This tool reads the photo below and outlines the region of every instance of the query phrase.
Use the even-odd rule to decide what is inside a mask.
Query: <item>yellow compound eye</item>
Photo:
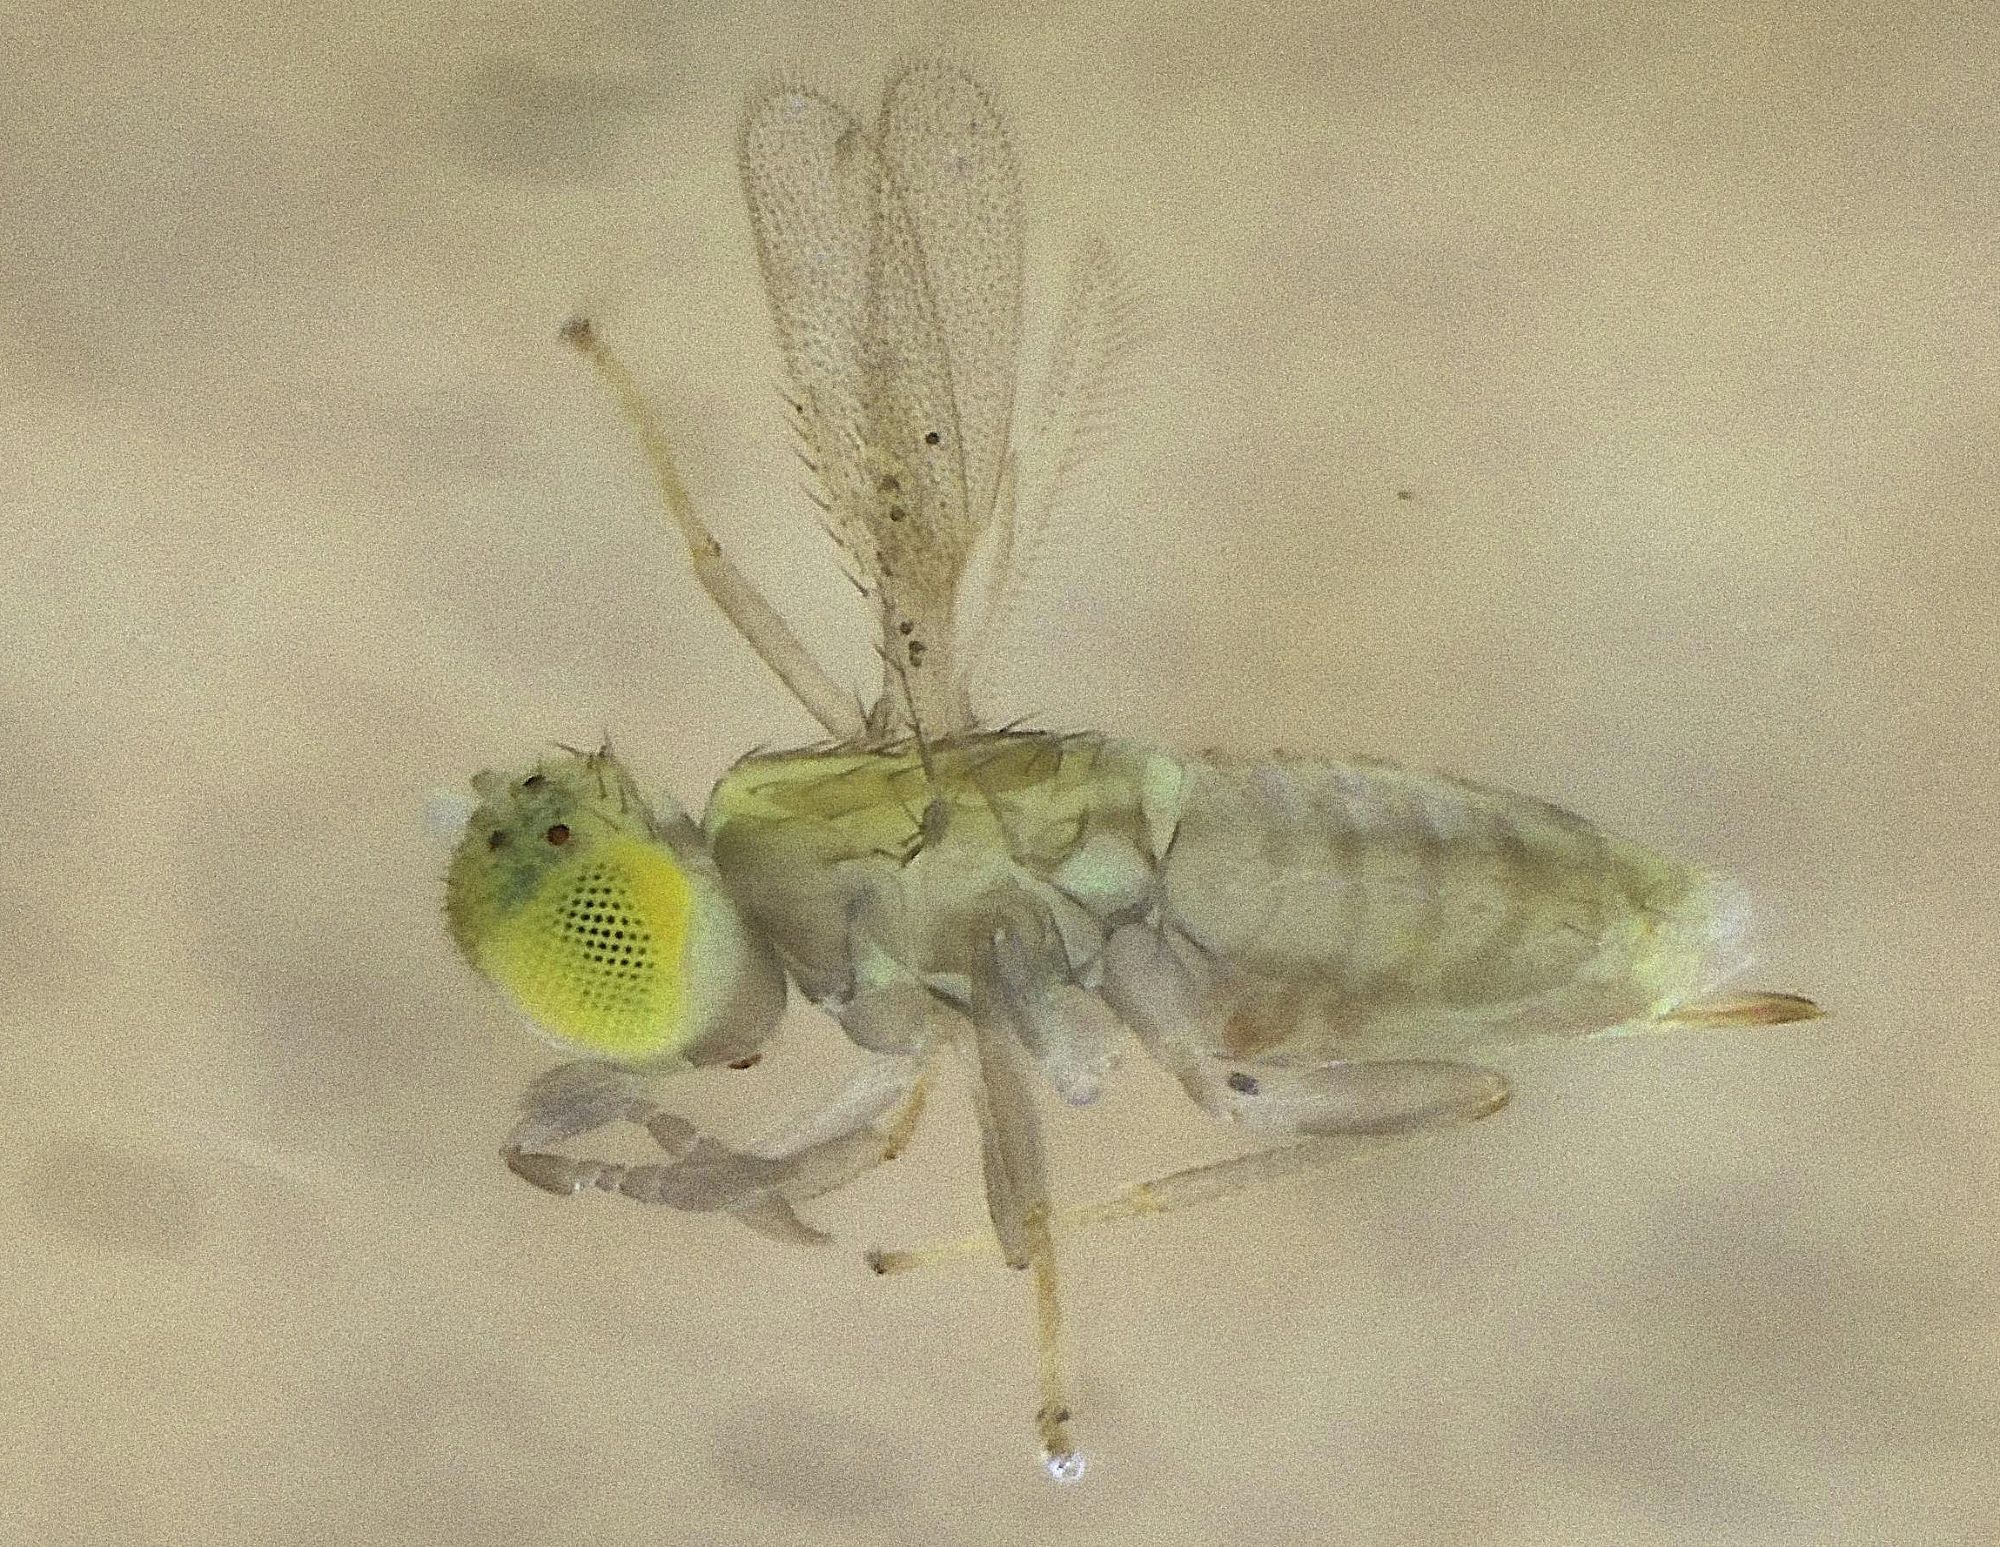
[[[483,772],[472,781],[479,799],[460,840],[446,878],[445,918],[465,959],[546,1035],[600,1057],[636,1063],[683,1060],[699,1065],[734,1061],[754,1053],[776,1026],[785,1002],[785,976],[770,945],[750,929],[721,882],[698,829],[673,807],[665,820],[646,804],[626,770],[606,752],[545,758],[523,778]]]
[[[531,893],[488,925],[477,947],[478,966],[536,1023],[553,1035],[612,1057],[627,1058],[675,1050],[685,1038],[683,960],[690,915],[690,887],[668,850],[656,843],[618,836],[589,845],[573,862],[552,866]],[[559,838],[545,834],[545,843],[567,844],[567,830]]]

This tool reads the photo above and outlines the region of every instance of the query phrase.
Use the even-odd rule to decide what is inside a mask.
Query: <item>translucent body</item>
[[[1164,1005],[1147,1017],[1158,1038],[1190,1054],[1261,1062],[1438,1056],[1536,1036],[1598,1031],[1665,1013],[1716,984],[1739,964],[1743,901],[1729,883],[1620,840],[1545,802],[1375,763],[1197,759],[1099,736],[1004,732],[935,749],[931,787],[914,750],[766,754],[742,761],[715,788],[702,824],[729,887],[810,995],[838,1013],[871,981],[896,973],[963,1000],[997,916],[1042,922],[1040,969],[1089,990],[1104,986],[1106,943],[1116,931],[1141,924],[1157,938]],[[924,844],[913,816],[935,798],[946,812],[943,841]],[[1117,985],[1128,1011],[1143,990]]]
[[[697,582],[833,741],[740,760],[716,785],[699,828],[666,801],[647,801],[609,752],[546,758],[523,776],[486,774],[448,885],[447,912],[464,955],[544,1031],[587,1055],[537,1081],[501,1151],[517,1175],[558,1195],[596,1190],[667,1208],[723,1213],[785,1241],[824,1240],[800,1209],[904,1147],[932,1081],[953,1066],[971,1089],[990,1229],[965,1244],[869,1256],[885,1274],[944,1257],[995,1255],[1032,1276],[1038,1351],[1037,1433],[1052,1477],[1081,1473],[1062,1357],[1056,1242],[1081,1225],[1226,1198],[1254,1184],[1307,1174],[1495,1113],[1508,1099],[1504,1077],[1468,1059],[1526,1039],[1621,1029],[1768,1024],[1815,1013],[1793,995],[1698,999],[1740,962],[1744,906],[1728,883],[1611,837],[1547,803],[1370,762],[1185,756],[1104,735],[981,730],[973,675],[1123,385],[1133,310],[1101,246],[1081,249],[1035,407],[1017,390],[1023,244],[1014,153],[989,93],[953,66],[924,61],[894,74],[873,122],[789,82],[753,93],[738,139],[744,187],[787,378],[786,400],[821,513],[875,619],[882,691],[866,706],[813,658],[703,522],[633,378],[586,320],[566,327],[631,418]],[[1037,1113],[1045,1090],[1087,1103],[1134,1041],[1169,1069],[1202,1109],[1283,1143],[1155,1179],[1078,1208],[1055,1201]],[[725,1146],[658,1102],[651,1077],[691,1063],[749,1063],[779,1018],[787,976],[874,1057],[823,1104],[745,1150]],[[643,1126],[661,1152],[645,1163],[577,1156],[567,1146],[614,1121]],[[988,584],[967,584],[983,550]]]

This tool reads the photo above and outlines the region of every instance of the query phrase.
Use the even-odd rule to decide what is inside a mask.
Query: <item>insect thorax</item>
[[[975,735],[929,748],[929,772],[916,745],[904,742],[879,751],[819,749],[755,756],[739,763],[716,785],[703,821],[720,868],[736,896],[776,944],[803,989],[823,1003],[851,988],[857,952],[883,955],[916,976],[948,982],[974,972],[982,941],[1001,920],[1045,935],[1079,971],[1095,955],[1107,926],[1141,911],[1154,889],[1155,853],[1145,814],[1149,779],[1175,766],[1142,748],[1097,736],[1006,732]]]

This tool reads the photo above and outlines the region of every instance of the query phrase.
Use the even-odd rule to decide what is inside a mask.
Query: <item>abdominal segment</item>
[[[1207,1051],[1234,1058],[1407,1056],[1558,1034],[1598,1031],[1656,1015],[1721,980],[1735,965],[1743,904],[1733,884],[1604,834],[1583,819],[1544,802],[1384,765],[1286,759],[1237,764],[1185,763],[1173,839],[1162,861],[1160,924],[1206,959],[1217,1002],[1203,1019]]]

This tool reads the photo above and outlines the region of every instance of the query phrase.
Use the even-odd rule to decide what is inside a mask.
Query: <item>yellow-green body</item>
[[[883,689],[871,707],[821,664],[708,528],[633,377],[585,318],[564,328],[630,417],[695,581],[831,742],[742,760],[718,782],[699,826],[668,802],[646,800],[610,753],[551,755],[511,778],[488,772],[450,869],[446,912],[462,952],[538,1028],[580,1056],[535,1081],[501,1150],[516,1175],[559,1196],[593,1190],[682,1211],[722,1212],[782,1240],[825,1239],[799,1210],[901,1152],[944,1065],[963,1073],[977,1124],[990,1236],[975,1244],[1030,1272],[1036,1308],[1039,1442],[1050,1476],[1081,1474],[1061,1349],[1055,1241],[1085,1223],[1216,1199],[1490,1116],[1507,1101],[1507,1079],[1472,1054],[1533,1038],[1628,1028],[1778,1024],[1817,1013],[1797,995],[1700,998],[1740,964],[1744,904],[1730,883],[1615,838],[1547,803],[1373,762],[1184,756],[1109,736],[983,730],[973,687],[1022,594],[1021,580],[1127,387],[1142,310],[1101,245],[1080,249],[1035,393],[1016,370],[1024,320],[1022,194],[1005,120],[985,88],[943,60],[899,68],[869,117],[787,78],[753,92],[738,130],[743,186],[786,371],[785,399],[824,523],[873,616]],[[1041,1085],[1084,1103],[1135,1039],[1205,1112],[1277,1139],[1273,1147],[1179,1170],[1073,1209],[1052,1190],[1038,1113]],[[745,1149],[723,1142],[653,1092],[654,1075],[690,1064],[748,1066],[780,1022],[790,981],[831,1014],[864,1056],[841,1089]],[[659,1153],[641,1160],[573,1148],[613,1123],[643,1126]],[[887,1252],[869,1259],[884,1273],[954,1254]]]
[[[912,744],[879,751],[811,750],[747,757],[715,786],[702,825],[729,891],[811,997],[837,1011],[862,988],[900,974],[951,1000],[969,992],[996,924],[1030,918],[1043,926],[1046,970],[1108,997],[1129,1020],[1153,1021],[1178,1053],[1265,1062],[1422,1056],[1542,1035],[1599,1031],[1659,1015],[1711,987],[1738,964],[1741,901],[1730,883],[1603,834],[1585,820],[1538,800],[1372,762],[1186,757],[1106,736],[1009,732],[979,735],[931,750],[929,776]],[[1119,930],[1150,932],[1160,951],[1123,972],[1173,977],[1171,1016],[1144,1013],[1149,983],[1105,981],[1106,945]]]

